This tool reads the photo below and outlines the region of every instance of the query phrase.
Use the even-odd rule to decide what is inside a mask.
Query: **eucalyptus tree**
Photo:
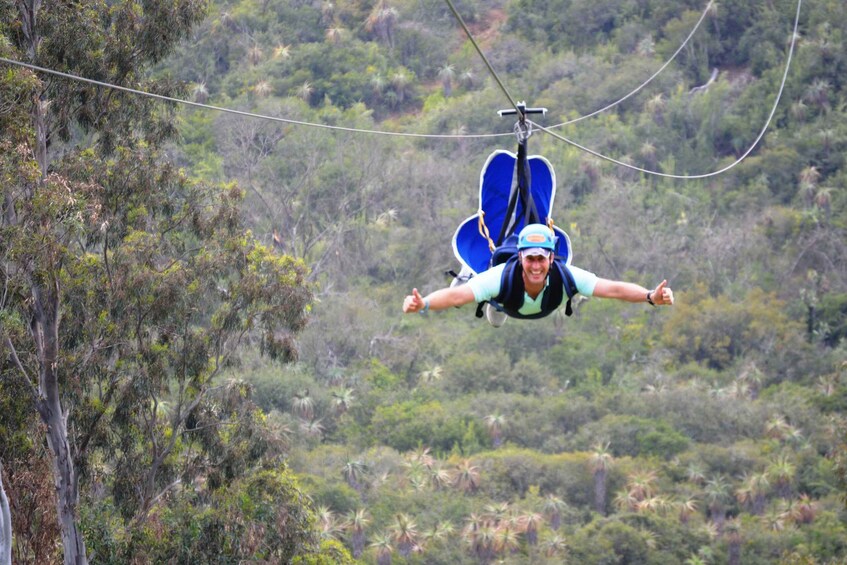
[[[293,334],[304,326],[310,296],[305,265],[262,246],[240,224],[241,191],[236,187],[217,188],[199,184],[163,161],[157,148],[175,132],[174,108],[147,98],[64,78],[21,72],[14,86],[24,95],[11,99],[8,113],[26,118],[0,130],[0,166],[4,172],[0,246],[3,287],[1,339],[16,370],[15,384],[42,419],[53,467],[57,509],[65,563],[87,563],[86,545],[79,522],[80,481],[86,479],[96,449],[113,469],[113,498],[129,528],[142,526],[160,495],[194,474],[186,468],[189,444],[220,440],[220,421],[198,428],[198,414],[214,415],[214,410],[203,410],[212,396],[225,393],[215,380],[247,339],[255,339],[265,353],[284,360],[294,356]],[[181,91],[167,81],[144,80],[145,72],[156,63],[204,16],[205,3],[195,0],[140,3],[132,1],[43,3],[33,0],[2,8],[15,25],[1,27],[3,53],[27,62],[118,85],[177,96]]]
[[[4,489],[2,473],[3,469],[2,462],[0,462],[0,565],[11,565],[12,545],[13,540],[12,538],[11,515],[9,500]]]

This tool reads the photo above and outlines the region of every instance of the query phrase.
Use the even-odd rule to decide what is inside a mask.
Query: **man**
[[[517,247],[518,251],[517,264],[512,269],[517,284],[508,283],[509,263],[502,263],[470,279],[467,284],[438,290],[424,297],[415,289],[404,299],[403,308],[404,313],[409,313],[458,307],[473,302],[480,303],[497,299],[498,303],[518,304],[517,311],[506,311],[514,317],[541,317],[550,313],[562,303],[563,294],[568,298],[575,292],[588,296],[616,299],[634,303],[645,302],[655,306],[673,304],[673,292],[664,279],[655,289],[650,290],[634,283],[604,279],[577,267],[561,265],[562,271],[555,266],[553,257],[556,241],[553,231],[543,224],[529,224],[520,232]],[[559,293],[555,304],[550,304],[549,295],[554,292],[549,286],[552,266],[556,282],[563,279],[558,273],[564,274],[565,293]],[[486,316],[491,324],[498,327],[505,321],[505,314],[496,310],[487,304]],[[513,297],[500,296],[503,286],[507,284]],[[571,293],[567,292],[569,283],[573,283]]]

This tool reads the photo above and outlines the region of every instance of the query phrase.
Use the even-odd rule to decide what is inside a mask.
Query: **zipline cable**
[[[797,37],[802,0],[798,1],[790,46],[781,83],[775,101],[764,126],[755,140],[742,156],[729,165],[716,171],[708,173],[692,175],[679,175],[650,170],[629,164],[613,158],[586,147],[544,127],[531,121],[530,124],[558,139],[584,152],[617,165],[646,174],[667,178],[686,180],[704,179],[721,174],[735,167],[751,153],[761,140],[766,132],[774,116],[783,92],[790,66]],[[514,104],[513,100],[505,88],[496,73],[478,49],[496,82],[500,85],[510,102]],[[452,0],[446,0],[468,35],[470,38],[470,33],[453,6]],[[472,43],[476,46],[476,42],[471,38]],[[704,11],[701,21],[707,12]],[[520,110],[516,109],[520,115]]]
[[[707,178],[721,174],[733,168],[743,161],[751,153],[761,140],[766,132],[775,114],[785,86],[797,37],[802,0],[798,0],[793,32],[784,70],[777,96],[764,126],[757,137],[743,155],[729,165],[713,172],[694,175],[678,175],[649,170],[620,161],[583,146],[533,122],[532,125],[558,139],[594,156],[612,163],[643,173],[666,178],[689,180],[702,179]]]
[[[700,26],[711,8],[714,0],[710,0],[697,22],[686,38],[678,48],[671,56],[658,70],[639,86],[618,100],[588,114],[548,127],[550,129],[573,124],[594,116],[615,107],[636,94],[642,90],[660,74],[665,70],[667,66],[671,63],[686,46]]]
[[[508,91],[477,43],[463,19],[453,4],[452,0],[445,0],[455,17],[465,32],[469,40],[487,67],[492,77],[503,92],[513,108],[517,111],[519,116],[523,119],[523,114],[519,108],[517,103]]]
[[[514,134],[510,132],[493,134],[423,134],[355,128],[308,122],[238,110],[191,101],[148,92],[95,80],[18,61],[0,57],[0,62],[29,69],[35,71],[97,86],[121,91],[173,103],[180,104],[242,116],[302,126],[356,133],[405,137],[428,138],[450,138],[459,139],[510,136]]]
[[[511,136],[512,132],[484,134],[423,134],[352,128],[296,120],[237,110],[152,93],[95,80],[11,59],[0,57],[0,62],[72,80],[174,103],[253,118],[279,122],[295,125],[347,132],[402,137],[442,139],[472,139]],[[701,24],[713,1],[710,1],[699,20],[686,39],[669,59],[649,78],[637,88],[617,101],[591,113],[550,127],[554,128],[571,124],[596,115],[614,107],[639,92],[666,68],[683,49]],[[453,4],[448,0],[451,9],[494,78],[512,104],[517,110],[516,104],[476,42]]]

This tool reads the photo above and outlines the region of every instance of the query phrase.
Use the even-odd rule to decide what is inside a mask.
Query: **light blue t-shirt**
[[[505,269],[505,262],[469,279],[467,284],[472,290],[477,303],[493,299],[500,293],[503,270]],[[573,266],[568,266],[579,293],[585,296],[592,296],[598,279],[595,274]],[[528,315],[541,313],[542,300],[549,282],[549,276],[545,284],[545,289],[534,299],[524,292],[524,305],[517,311],[521,314]]]

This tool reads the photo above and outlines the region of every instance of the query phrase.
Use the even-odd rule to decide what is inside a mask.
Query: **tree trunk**
[[[11,515],[8,499],[3,486],[2,467],[2,463],[0,463],[0,565],[11,565],[12,536]]]
[[[78,503],[78,486],[73,454],[68,440],[67,417],[61,406],[58,375],[59,355],[60,292],[57,280],[40,281],[36,276],[30,276],[33,302],[33,317],[30,330],[37,351],[39,363],[39,391],[36,408],[47,427],[47,439],[53,467],[57,501],[57,517],[61,529],[65,565],[86,565],[87,561],[85,546],[82,535],[76,524],[76,515]],[[32,118],[35,134],[35,157],[40,170],[41,182],[47,177],[49,165],[47,114],[48,100],[37,99],[33,105]],[[18,0],[18,6],[29,59],[35,64],[41,40],[37,23],[41,0]],[[58,265],[50,265],[54,273]]]
[[[595,510],[602,515],[605,516],[606,497],[606,473],[604,469],[600,469],[595,472],[594,476],[595,496]]]
[[[739,541],[733,540],[729,542],[728,549],[728,565],[741,565],[741,545]]]
[[[44,420],[48,427],[48,433],[47,437],[54,471],[54,480],[57,497],[57,512],[58,520],[61,530],[65,565],[87,565],[86,550],[82,534],[76,523],[76,512],[78,504],[78,485],[72,456],[69,443],[65,418],[61,411],[61,407],[57,402],[52,407],[49,402],[44,402],[44,409],[48,413]]]
[[[59,296],[58,283],[53,283],[53,288],[45,289],[33,280],[33,301],[35,314],[31,330],[37,349],[40,363],[38,411],[47,428],[47,440],[53,467],[57,506],[57,515],[62,535],[65,565],[86,565],[87,561],[85,546],[81,531],[77,528],[76,517],[78,502],[78,482],[72,453],[68,439],[67,416],[62,409],[59,392],[58,369],[59,340],[58,336],[59,318]]]

